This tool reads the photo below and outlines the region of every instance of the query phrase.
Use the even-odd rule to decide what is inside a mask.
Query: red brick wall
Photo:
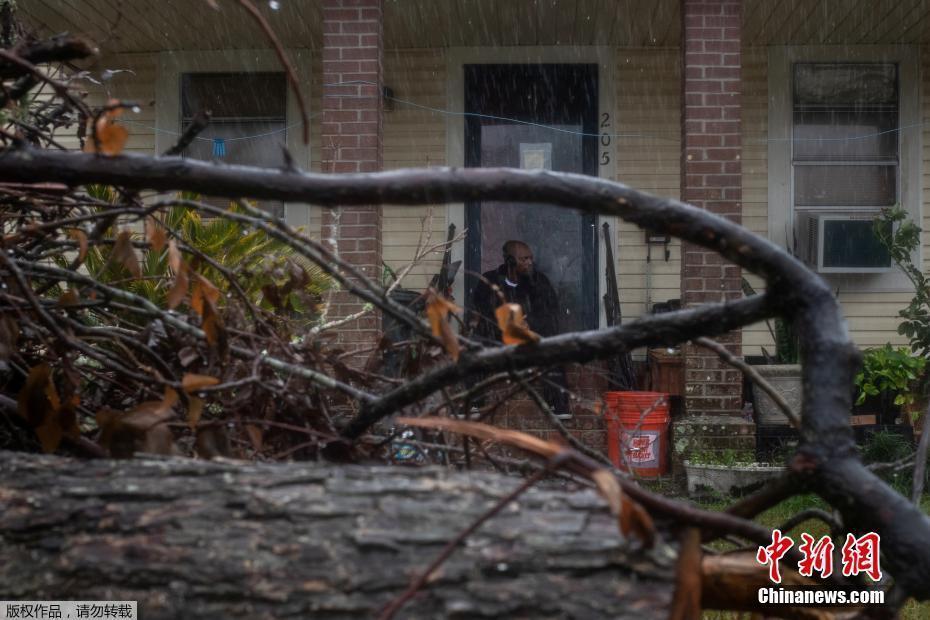
[[[603,395],[608,389],[606,362],[593,362],[584,365],[576,364],[565,365],[567,388],[575,398],[569,403],[573,417],[562,421],[567,430],[577,439],[592,449],[606,453],[607,447],[606,427],[602,403]],[[521,390],[504,402],[500,401],[514,386],[508,385],[491,392],[482,410],[496,408],[488,419],[491,423],[501,427],[519,430],[560,443],[566,443],[547,416],[539,408],[533,399]],[[538,391],[542,386],[536,385]]]
[[[742,204],[741,199],[741,0],[682,0],[682,139],[681,194],[684,201],[737,222],[741,221]],[[686,412],[691,413],[737,413],[740,408],[741,374],[723,365],[714,354],[694,347],[685,347]],[[741,294],[739,267],[725,261],[716,253],[691,244],[684,244],[682,250],[681,295],[684,305],[691,306],[739,298]],[[741,333],[735,332],[719,339],[737,354],[741,352]]]
[[[321,171],[334,173],[377,172],[382,169],[383,113],[382,97],[383,33],[383,13],[382,0],[322,0],[323,22],[323,83],[321,141]],[[382,249],[381,232],[382,208],[378,206],[349,207],[323,212],[322,239],[334,240],[340,257],[350,262],[370,278],[380,280]],[[373,314],[338,329],[340,341],[350,346],[371,344],[377,340],[380,330],[380,319]],[[341,292],[335,296],[328,315],[329,319],[347,316],[361,310],[363,305],[355,298]]]

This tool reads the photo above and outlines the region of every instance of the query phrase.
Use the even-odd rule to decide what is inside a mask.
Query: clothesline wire
[[[427,105],[391,96],[384,95],[384,98],[398,104],[441,115],[483,119],[534,127],[554,132],[586,137],[629,139],[638,138],[674,142],[680,142],[680,136],[637,133],[594,133],[574,130],[562,127],[515,118],[474,112],[450,110]],[[930,124],[929,121],[909,124],[881,131],[852,136],[829,138],[770,138],[744,141],[743,144],[763,144],[771,142],[814,142],[821,143],[862,141],[921,127]],[[257,134],[227,138],[196,136],[195,140],[210,142],[221,140],[226,143],[261,138],[283,133],[301,124],[293,123],[282,128]],[[143,127],[158,133],[180,136],[179,132],[154,127],[144,123],[127,119],[122,122]],[[334,83],[321,85],[327,87],[360,85],[377,86],[374,82],[360,80]],[[373,99],[373,96],[349,96],[339,95],[332,97],[363,99]],[[317,117],[321,112],[310,114],[310,119]]]

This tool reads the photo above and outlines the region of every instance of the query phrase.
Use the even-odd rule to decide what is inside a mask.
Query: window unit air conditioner
[[[798,249],[798,256],[818,273],[853,274],[883,273],[892,270],[891,257],[874,233],[873,222],[881,214],[877,211],[854,213],[796,212]]]

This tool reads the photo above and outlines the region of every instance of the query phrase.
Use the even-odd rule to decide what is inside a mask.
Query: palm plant
[[[250,302],[268,310],[281,312],[303,321],[312,321],[318,313],[317,306],[322,295],[331,285],[331,280],[319,267],[295,253],[290,246],[271,237],[261,230],[252,230],[240,223],[223,217],[205,218],[197,210],[175,205],[162,212],[156,225],[171,233],[182,249],[187,249],[191,269],[214,285],[221,294],[220,299],[233,292],[230,277],[234,278]],[[143,252],[139,264],[141,277],[133,278],[124,263],[116,256],[115,246],[95,245],[87,251],[85,266],[89,274],[100,281],[116,285],[151,301],[161,307],[165,307],[172,284],[167,250]],[[90,190],[94,197],[110,202],[116,201],[111,189],[98,186]],[[242,209],[234,203],[229,206],[229,211],[242,213]],[[186,194],[180,197],[186,200],[198,200],[196,195]]]

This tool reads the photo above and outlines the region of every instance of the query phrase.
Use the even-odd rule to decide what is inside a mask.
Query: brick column
[[[682,129],[681,197],[683,201],[741,223],[741,0],[681,0],[682,26]],[[695,347],[686,347],[685,352],[686,411],[690,414],[733,414],[740,410],[741,374],[722,364],[716,355]],[[691,244],[682,246],[681,297],[686,307],[740,298],[740,268],[724,260],[716,253]],[[739,356],[741,348],[741,333],[737,331],[718,339]]]
[[[380,171],[382,167],[383,106],[382,101],[383,31],[383,0],[322,0],[323,28],[321,167],[322,172],[347,173]],[[340,257],[353,264],[371,279],[380,280],[382,255],[381,236],[382,208],[378,205],[325,210],[322,220],[322,239],[334,241]],[[363,346],[377,341],[380,330],[379,316],[370,315],[339,329],[339,341],[349,346]],[[328,317],[332,319],[347,316],[362,309],[363,304],[355,297],[340,292],[334,297]]]

